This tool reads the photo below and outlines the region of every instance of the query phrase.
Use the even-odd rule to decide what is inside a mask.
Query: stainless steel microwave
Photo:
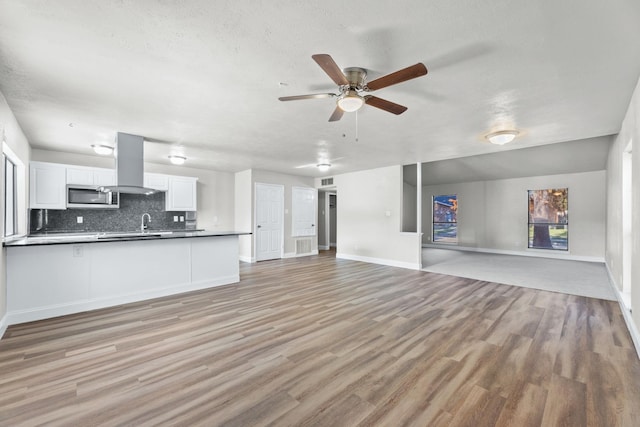
[[[119,194],[116,192],[103,192],[99,191],[97,186],[67,185],[66,200],[66,204],[67,208],[119,208]]]

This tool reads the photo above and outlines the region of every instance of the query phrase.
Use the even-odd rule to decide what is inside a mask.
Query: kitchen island
[[[7,324],[15,324],[117,305],[239,282],[239,267],[238,236],[250,233],[236,232],[185,231],[181,232],[108,233],[29,237],[5,243],[7,255]]]

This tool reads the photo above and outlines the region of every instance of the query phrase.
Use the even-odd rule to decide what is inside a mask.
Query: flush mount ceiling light
[[[317,164],[317,169],[318,167],[319,171],[324,172],[328,171],[331,167],[331,164],[327,163],[319,163],[321,164]]]
[[[102,155],[109,155],[113,153],[114,148],[110,146],[101,144],[93,144],[91,146],[97,154]]]
[[[171,163],[175,165],[182,165],[186,161],[186,157],[178,155],[171,155],[167,157],[169,158]]]
[[[515,130],[500,130],[502,131],[497,131],[486,135],[486,139],[493,144],[498,145],[504,145],[514,140],[519,133],[519,131]]]
[[[354,90],[347,90],[337,98],[337,105],[345,112],[353,112],[358,110],[362,107],[364,103],[364,99]]]

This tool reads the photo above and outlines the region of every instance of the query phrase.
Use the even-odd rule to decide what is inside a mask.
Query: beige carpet
[[[509,255],[491,254],[456,250],[451,249],[423,248],[422,252],[423,270],[432,272],[505,284],[609,300],[616,300],[615,293],[610,283],[604,263],[587,262]]]

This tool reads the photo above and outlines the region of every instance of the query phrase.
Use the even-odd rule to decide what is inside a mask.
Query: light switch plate
[[[173,216],[173,220],[174,222],[178,222],[178,216]]]
[[[77,216],[77,222],[78,224],[82,224],[83,222],[83,217],[81,216]]]

